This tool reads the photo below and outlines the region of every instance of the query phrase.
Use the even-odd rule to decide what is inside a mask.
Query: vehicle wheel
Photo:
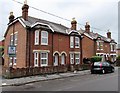
[[[102,73],[105,74],[105,70],[103,68]]]

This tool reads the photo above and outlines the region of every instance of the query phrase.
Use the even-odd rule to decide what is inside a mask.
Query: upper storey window
[[[98,40],[97,43],[97,50],[103,50],[103,41]]]
[[[36,30],[35,33],[35,45],[39,45],[39,30]]]
[[[48,45],[48,32],[46,31],[41,31],[41,45]]]
[[[70,48],[79,48],[80,44],[80,42],[79,37],[71,36],[70,37]]]

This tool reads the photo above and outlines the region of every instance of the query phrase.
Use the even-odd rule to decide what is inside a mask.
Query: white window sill
[[[40,45],[38,44],[33,44],[36,45]]]
[[[74,47],[77,48],[81,48],[79,47]]]
[[[47,64],[45,65],[41,65],[41,67],[44,67],[49,66]]]
[[[36,67],[38,67],[38,65],[33,66]]]
[[[16,63],[12,64],[15,65],[16,65]]]
[[[47,45],[49,44],[43,43],[40,44],[43,45]]]

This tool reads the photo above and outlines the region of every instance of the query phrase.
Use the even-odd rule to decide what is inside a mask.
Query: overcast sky
[[[56,15],[67,19],[70,20],[71,20],[74,16],[78,23],[85,25],[85,23],[88,21],[92,27],[97,28],[102,30],[99,30],[91,28],[92,31],[96,33],[99,33],[105,36],[106,36],[107,31],[109,28],[112,33],[112,38],[114,38],[117,42],[118,40],[118,1],[120,0],[27,0],[28,4],[29,5],[35,7],[39,9]],[[8,21],[9,14],[12,10],[15,16],[16,17],[23,15],[21,9],[22,5],[15,2],[14,1],[14,0],[0,0],[0,12],[1,10],[0,19],[0,39],[1,41],[6,30]],[[70,28],[71,26],[70,22],[65,20],[60,19],[52,16],[30,8],[29,9],[29,16],[37,17],[38,18],[43,19],[54,22],[62,24]],[[77,25],[77,29],[81,29],[80,28],[84,29],[84,26],[80,25]],[[22,3],[24,3],[24,0],[15,0]]]

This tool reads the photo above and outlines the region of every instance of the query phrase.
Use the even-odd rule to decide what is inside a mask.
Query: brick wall
[[[4,66],[7,67],[9,66],[9,62],[8,51],[8,47],[10,44],[10,35],[14,32],[12,31],[17,32],[18,32],[18,40],[16,49],[17,49],[16,55],[17,59],[17,63],[15,64],[17,64],[17,68],[21,68],[26,66],[26,61],[25,63],[26,59],[26,32],[24,27],[18,22],[17,22],[13,25],[9,26],[5,39],[5,51],[4,49],[5,55],[5,62]]]
[[[41,75],[51,74],[58,73],[63,73],[68,71],[69,69],[68,70],[68,65],[62,66],[63,65],[59,66],[55,66],[41,67],[32,67],[28,68],[30,67],[26,68],[4,68],[6,67],[2,68],[3,72],[3,77],[11,79],[10,78],[24,77],[28,76]],[[85,70],[90,69],[90,65],[74,65],[72,66],[71,67],[71,71],[78,70]]]
[[[83,55],[82,53],[84,59],[84,57],[90,58],[95,55],[95,44],[94,46],[95,42],[93,40],[88,37],[84,35],[84,38],[82,40],[82,51]]]

